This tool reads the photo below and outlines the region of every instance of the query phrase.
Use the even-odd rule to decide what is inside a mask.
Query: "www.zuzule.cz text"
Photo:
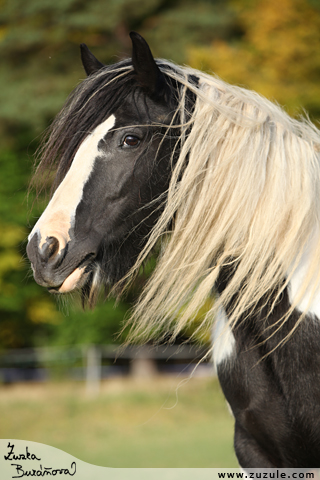
[[[315,479],[315,474],[311,471],[308,472],[304,471],[299,471],[299,469],[287,471],[276,469],[268,469],[268,471],[256,469],[254,472],[250,472],[250,470],[243,472],[218,472],[218,478],[227,480],[228,479],[272,479],[276,480],[299,479]]]

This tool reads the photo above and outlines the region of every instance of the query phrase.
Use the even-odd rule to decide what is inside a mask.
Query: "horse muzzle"
[[[96,255],[94,252],[84,254],[81,248],[81,256],[76,253],[78,249],[70,248],[71,241],[67,242],[57,236],[48,236],[44,242],[39,238],[38,233],[34,233],[30,239],[27,248],[27,254],[31,263],[35,281],[40,285],[49,289],[50,293],[66,293],[82,287],[85,283],[90,273],[92,263]]]

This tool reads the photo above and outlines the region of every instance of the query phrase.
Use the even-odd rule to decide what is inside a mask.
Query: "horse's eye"
[[[141,140],[137,137],[133,135],[128,135],[124,138],[123,142],[123,146],[126,147],[136,147],[139,145],[140,141]]]

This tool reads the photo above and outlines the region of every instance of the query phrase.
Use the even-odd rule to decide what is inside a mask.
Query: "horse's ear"
[[[96,58],[85,44],[81,44],[80,46],[81,52],[81,57],[82,63],[86,73],[88,76],[93,73],[97,72],[99,70],[105,66],[97,59]]]
[[[131,32],[130,35],[132,42],[132,61],[137,80],[140,86],[144,88],[151,97],[161,97],[164,93],[166,82],[163,74],[158,67],[154,59],[150,49],[147,43],[142,36],[135,32]]]

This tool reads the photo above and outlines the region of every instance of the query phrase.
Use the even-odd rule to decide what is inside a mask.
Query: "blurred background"
[[[209,332],[203,332],[196,345],[188,344],[179,345],[173,350],[163,348],[138,350],[133,347],[119,354],[116,347],[123,339],[117,337],[119,326],[152,266],[133,288],[127,299],[115,308],[112,300],[101,302],[94,312],[83,312],[76,302],[57,303],[46,291],[35,284],[25,254],[26,238],[44,206],[45,199],[35,200],[33,192],[27,195],[36,150],[42,134],[62,106],[68,94],[85,75],[80,61],[79,44],[86,43],[100,61],[108,64],[131,55],[129,32],[134,29],[146,38],[155,56],[165,58],[216,74],[226,81],[253,89],[284,106],[291,115],[298,116],[305,110],[316,124],[320,116],[320,0],[149,0],[0,0],[0,349],[0,403],[3,416],[0,427],[0,437],[38,441],[60,448],[85,461],[111,467],[236,467],[232,444],[233,421],[227,410],[210,364],[201,364],[190,379],[193,368],[209,346]],[[195,327],[191,325],[178,342],[183,343]]]

